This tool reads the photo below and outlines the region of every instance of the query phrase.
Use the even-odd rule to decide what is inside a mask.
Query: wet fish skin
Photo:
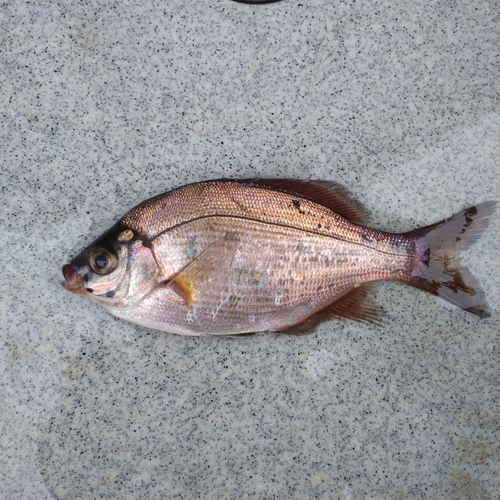
[[[67,280],[62,284],[70,291],[85,295],[104,306],[114,315],[151,328],[187,335],[216,334],[239,334],[267,330],[300,333],[310,331],[321,320],[342,317],[368,322],[378,322],[378,309],[370,303],[367,294],[370,282],[386,279],[398,280],[440,296],[479,316],[488,316],[488,309],[482,291],[472,278],[452,260],[457,253],[475,240],[486,226],[495,202],[489,202],[469,209],[446,221],[404,234],[391,234],[369,229],[359,224],[363,219],[363,208],[340,186],[332,182],[281,180],[254,180],[250,181],[212,181],[188,185],[147,200],[131,210],[114,226],[62,269]],[[107,274],[96,266],[95,258],[99,264],[112,262],[113,268]]]

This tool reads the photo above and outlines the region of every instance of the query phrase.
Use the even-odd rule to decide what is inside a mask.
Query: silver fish
[[[63,267],[64,287],[71,292],[85,296],[102,305],[113,315],[150,328],[186,335],[235,335],[268,330],[289,333],[307,333],[323,320],[341,317],[371,323],[379,322],[379,309],[371,303],[368,295],[370,283],[381,280],[397,280],[434,294],[469,312],[482,317],[490,316],[484,294],[472,276],[454,261],[455,256],[474,242],[486,227],[496,202],[492,201],[473,206],[446,220],[402,234],[391,234],[363,227],[364,210],[344,188],[334,182],[286,180],[256,180],[238,181],[222,180],[191,184],[147,200],[132,209],[112,227]]]

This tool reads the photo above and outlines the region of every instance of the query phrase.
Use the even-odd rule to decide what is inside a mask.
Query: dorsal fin
[[[327,207],[351,221],[358,224],[366,221],[366,212],[363,206],[341,185],[332,181],[310,180],[280,179],[255,179],[251,180],[238,181],[239,182],[262,186],[289,193],[294,194]]]
[[[341,318],[345,318],[364,323],[380,324],[381,320],[380,316],[382,311],[380,307],[373,304],[369,294],[371,288],[371,284],[363,284],[352,289],[342,297],[299,323],[283,330],[279,330],[279,332],[287,334],[301,335],[311,333],[318,324],[324,321]]]

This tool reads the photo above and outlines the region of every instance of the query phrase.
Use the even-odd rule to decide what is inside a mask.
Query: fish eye
[[[108,274],[113,271],[116,265],[116,258],[110,251],[106,249],[101,248],[92,252],[89,258],[89,265],[92,270],[96,273],[101,275]]]

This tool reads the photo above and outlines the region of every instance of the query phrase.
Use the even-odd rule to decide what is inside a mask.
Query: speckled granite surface
[[[494,314],[482,321],[415,290],[390,283],[377,286],[377,300],[388,313],[383,328],[344,322],[324,324],[309,336],[296,338],[267,334],[241,339],[186,338],[151,331],[114,319],[101,308],[62,289],[60,267],[73,254],[140,200],[187,182],[217,177],[282,176],[338,180],[352,190],[370,209],[373,227],[397,231],[436,221],[476,202],[500,198],[500,24],[497,2],[371,1],[289,0],[265,6],[242,5],[226,0],[144,2],[25,2],[13,0],[0,5],[1,260],[0,429],[0,497],[8,499],[174,498],[497,499],[500,488],[500,256],[500,212],[485,235],[462,259],[484,285]]]

